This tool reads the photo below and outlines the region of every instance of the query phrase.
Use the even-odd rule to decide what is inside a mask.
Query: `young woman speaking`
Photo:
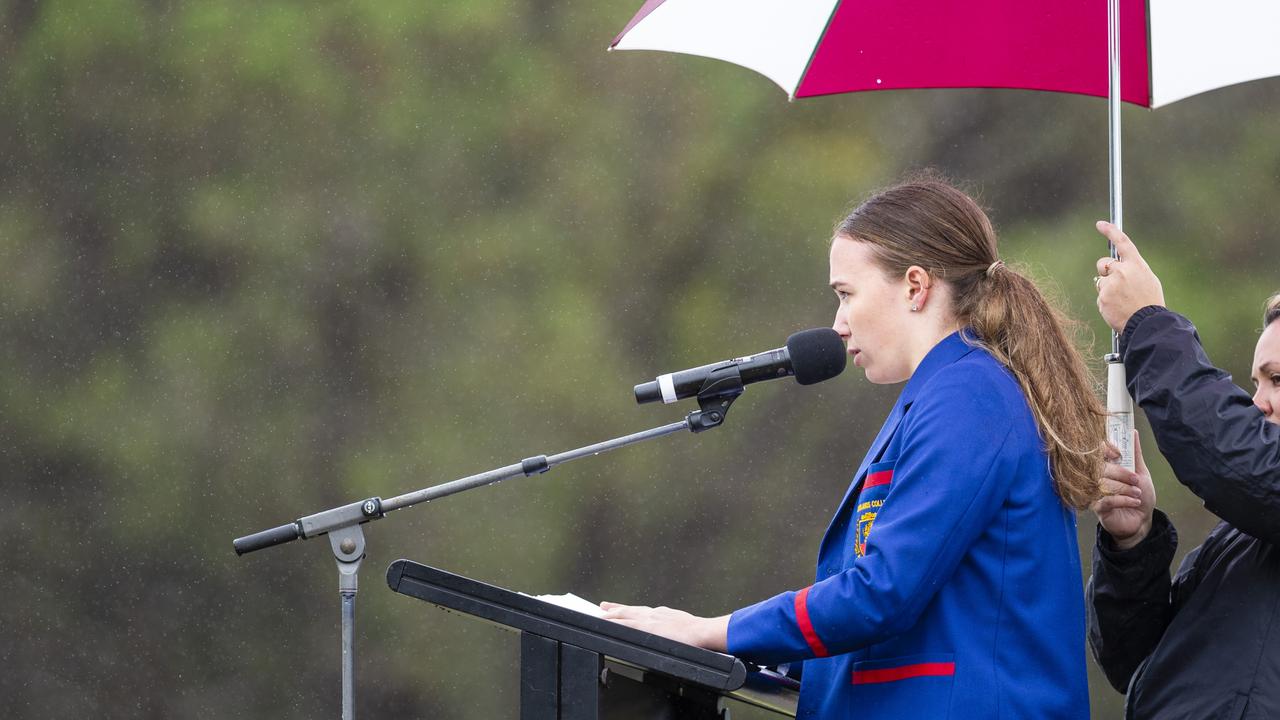
[[[766,664],[803,662],[799,718],[1089,718],[1084,647],[1085,620],[1075,513],[1097,498],[1103,458],[1103,411],[1082,358],[1067,339],[1062,319],[1030,281],[1001,262],[991,221],[970,197],[943,181],[927,178],[894,186],[866,200],[837,226],[830,248],[830,283],[839,300],[834,325],[871,383],[906,383],[835,512],[819,550],[815,583],[717,618],[699,618],[677,610],[605,604],[606,617],[633,627]]]

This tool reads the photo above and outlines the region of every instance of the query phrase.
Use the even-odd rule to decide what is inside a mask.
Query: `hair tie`
[[[1004,267],[1003,260],[998,259],[988,266],[985,273],[987,277],[991,277],[997,269]]]

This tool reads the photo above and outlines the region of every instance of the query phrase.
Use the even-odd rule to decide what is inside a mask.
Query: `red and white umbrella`
[[[776,83],[793,98],[861,91],[918,88],[1014,88],[1108,96],[1108,10],[1106,2],[1073,0],[919,0],[912,2],[881,0],[648,0],[612,43],[611,49],[671,51],[720,59],[753,69]],[[1119,0],[1122,100],[1153,109],[1205,91],[1280,74],[1280,3],[1275,0]]]
[[[1111,222],[1122,227],[1123,215],[1120,151],[1120,100],[1153,108],[1228,85],[1280,75],[1280,0],[980,0],[648,0],[611,44],[610,49],[670,51],[716,58],[753,69],[779,85],[792,99],[859,91],[928,88],[1019,88],[1100,96],[1109,98]],[[1123,464],[1132,469],[1132,407],[1118,353],[1118,337],[1113,333],[1112,352],[1108,357],[1108,437],[1121,451]]]

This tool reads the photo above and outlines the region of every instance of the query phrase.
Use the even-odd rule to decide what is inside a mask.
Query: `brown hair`
[[[879,192],[852,211],[835,229],[835,235],[871,244],[878,263],[890,278],[901,277],[912,265],[919,265],[951,287],[956,320],[977,332],[965,340],[983,347],[1012,372],[1026,396],[1048,454],[1058,496],[1065,504],[1081,510],[1099,497],[1105,434],[1105,411],[1083,357],[1066,332],[1077,325],[1054,308],[1030,279],[998,262],[997,237],[989,218],[972,198],[944,180],[929,173]]]
[[[1263,330],[1267,327],[1280,316],[1280,292],[1277,292],[1268,299],[1264,306],[1263,325]]]

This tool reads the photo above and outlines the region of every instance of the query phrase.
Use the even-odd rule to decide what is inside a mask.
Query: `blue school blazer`
[[[1048,459],[1031,412],[1015,379],[999,362],[955,332],[932,349],[908,381],[839,506],[820,546],[815,583],[732,613],[728,629],[728,652],[766,665],[804,660],[798,718],[916,719],[1029,718],[1088,720],[1089,706],[1084,649],[1085,617],[1075,515],[1055,495]]]

